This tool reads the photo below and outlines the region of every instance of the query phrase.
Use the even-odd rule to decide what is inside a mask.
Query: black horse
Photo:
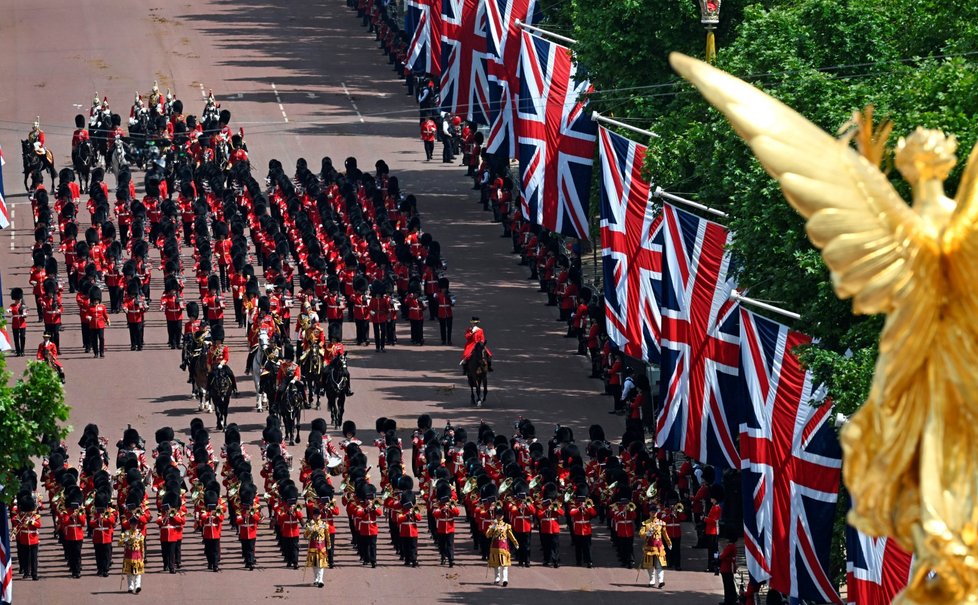
[[[217,429],[222,430],[226,427],[230,400],[233,387],[232,379],[230,375],[231,371],[227,366],[222,366],[212,372],[209,383],[207,395],[214,410],[217,420]]]
[[[72,165],[79,178],[81,189],[86,192],[89,188],[90,176],[91,172],[96,163],[96,156],[94,147],[92,143],[89,139],[82,139],[72,151]]]
[[[31,193],[40,185],[43,184],[43,172],[47,170],[50,174],[52,186],[55,183],[56,173],[54,166],[53,153],[49,150],[45,150],[45,154],[39,154],[35,151],[32,143],[25,138],[22,142],[22,154],[24,178],[24,188]],[[31,179],[30,187],[28,187],[28,179]]]
[[[278,406],[278,410],[283,422],[284,428],[284,436],[288,441],[289,445],[294,445],[299,438],[301,414],[305,402],[304,387],[300,381],[293,381],[288,384],[283,392],[279,393]]]
[[[351,384],[349,371],[347,365],[347,356],[345,353],[334,358],[327,367],[323,374],[323,385],[328,402],[328,407],[334,428],[340,428],[343,422],[346,398],[354,394],[350,389]]]
[[[467,376],[470,389],[471,403],[480,408],[487,398],[488,382],[488,359],[483,342],[477,342],[469,359],[465,364],[465,375]]]

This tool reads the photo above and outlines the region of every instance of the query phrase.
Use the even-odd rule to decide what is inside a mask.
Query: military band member
[[[114,543],[114,530],[117,519],[116,509],[111,505],[108,491],[97,491],[94,498],[93,509],[90,516],[89,523],[92,533],[97,571],[97,576],[108,577],[112,561],[112,547]]]
[[[298,555],[300,531],[303,521],[303,516],[300,505],[297,504],[298,490],[294,485],[287,485],[281,495],[285,502],[277,511],[276,520],[287,567],[298,569]]]
[[[126,576],[128,584],[128,593],[133,594],[141,593],[141,577],[145,570],[145,517],[141,516],[138,508],[127,511],[128,517],[123,526],[124,530],[120,538],[120,546],[124,548],[124,553],[122,573]]]
[[[519,544],[514,535],[511,526],[504,519],[504,506],[500,503],[495,503],[492,508],[493,522],[485,533],[490,542],[490,552],[488,560],[488,566],[494,569],[494,584],[500,584],[504,587],[508,586],[508,570],[511,564],[511,556],[510,541],[512,546],[518,548]]]
[[[436,492],[438,504],[433,511],[433,515],[436,522],[436,528],[439,551],[442,565],[447,561],[450,567],[454,567],[455,520],[461,512],[456,501],[451,499],[451,487],[446,483],[437,485]]]
[[[664,588],[664,568],[666,564],[666,548],[672,548],[672,544],[667,532],[665,523],[657,514],[644,522],[640,530],[640,536],[644,539],[642,568],[647,570],[649,578],[649,587],[658,584],[658,588]]]
[[[20,572],[25,580],[29,575],[33,581],[38,580],[38,559],[39,537],[42,520],[33,492],[18,494],[17,512],[14,517],[13,530],[16,537],[18,552],[18,560],[20,564]]]
[[[588,490],[586,486],[581,486],[576,490],[575,501],[569,511],[571,523],[571,530],[575,540],[575,559],[578,566],[584,565],[588,568],[592,567],[591,547],[592,537],[592,529],[591,520],[597,516],[597,510],[588,495]]]
[[[309,510],[310,518],[303,531],[303,535],[309,540],[309,545],[307,550],[306,567],[312,567],[314,571],[313,585],[320,588],[324,588],[324,571],[328,563],[328,558],[327,554],[331,546],[332,537],[328,523],[322,519],[321,511],[317,506]]]
[[[84,538],[86,533],[87,519],[82,507],[83,495],[80,489],[76,485],[65,489],[64,500],[64,511],[60,514],[59,521],[61,529],[62,542],[72,578],[77,579],[81,577],[82,565],[81,551]]]
[[[560,518],[565,514],[562,504],[557,500],[558,494],[556,485],[552,483],[544,485],[542,502],[537,511],[537,515],[540,525],[540,534],[544,565],[552,565],[555,569],[559,567],[559,550]]]
[[[203,500],[204,508],[197,513],[197,524],[201,528],[205,554],[208,565],[208,570],[215,572],[220,571],[220,544],[222,527],[226,512],[218,492],[209,490],[205,492]]]
[[[256,497],[258,492],[253,484],[242,485],[239,493],[240,505],[237,509],[235,521],[238,531],[238,536],[241,543],[241,550],[244,563],[249,570],[253,570],[257,564],[255,556],[255,546],[258,525],[262,519],[262,512]]]
[[[421,508],[417,505],[415,494],[409,491],[401,493],[400,510],[396,512],[396,519],[401,549],[405,566],[418,567],[417,551],[418,539],[418,524],[422,519]]]

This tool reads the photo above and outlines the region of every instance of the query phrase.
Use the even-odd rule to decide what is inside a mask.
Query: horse
[[[305,405],[306,409],[311,409],[314,396],[316,401],[315,409],[319,410],[321,406],[320,399],[322,393],[323,371],[323,358],[320,350],[318,346],[314,346],[300,356],[300,368],[303,382],[306,386],[305,397],[306,398]]]
[[[277,348],[277,344],[271,339],[267,331],[263,329],[259,332],[258,341],[252,351],[251,374],[255,386],[256,398],[256,411],[261,413],[266,405],[270,411],[275,412],[271,403],[274,396],[274,383],[275,373],[274,368],[265,367],[275,365],[269,359],[269,353]]]
[[[127,144],[121,136],[117,136],[111,156],[109,159],[110,170],[117,179],[122,169],[128,169],[130,164],[129,159],[129,153],[127,148]]]
[[[208,373],[206,365],[206,348],[202,348],[193,351],[190,357],[189,364],[193,382],[192,396],[198,398],[198,411],[209,411],[210,401],[208,397]]]
[[[24,180],[24,188],[31,193],[36,189],[38,185],[43,184],[43,172],[48,171],[50,175],[52,185],[55,183],[56,177],[53,154],[48,148],[43,155],[35,152],[33,144],[27,139],[22,139],[22,153]],[[31,177],[31,184],[28,188],[28,178]]]
[[[346,397],[354,395],[350,389],[350,375],[347,365],[347,355],[345,353],[336,357],[331,361],[323,375],[322,384],[326,394],[333,427],[338,429],[342,426]]]
[[[470,389],[471,402],[477,407],[481,407],[486,400],[488,387],[488,360],[484,344],[480,342],[477,342],[469,359],[465,364],[465,375],[467,376]]]
[[[71,152],[72,164],[75,171],[79,176],[80,186],[83,191],[88,191],[89,185],[90,173],[96,162],[95,151],[92,142],[88,139],[82,139]]]
[[[295,445],[296,441],[299,437],[300,422],[302,409],[305,402],[304,387],[301,381],[293,381],[285,387],[283,392],[279,394],[278,403],[278,411],[283,421],[284,429],[284,437],[288,439],[289,445]]]
[[[218,430],[222,430],[227,426],[228,411],[233,385],[230,374],[231,370],[226,366],[221,366],[213,371],[210,381],[210,388],[208,394],[210,406],[214,411],[216,416]]]

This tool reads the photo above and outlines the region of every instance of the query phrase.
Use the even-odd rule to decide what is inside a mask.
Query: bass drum
[[[330,476],[342,476],[344,469],[343,458],[339,456],[330,455],[327,459],[326,468]]]

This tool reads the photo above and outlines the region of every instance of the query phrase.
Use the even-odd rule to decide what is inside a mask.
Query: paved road
[[[487,408],[474,409],[457,368],[460,347],[393,347],[384,355],[352,345],[351,366],[356,396],[347,402],[347,413],[372,440],[373,419],[381,415],[396,418],[406,437],[418,414],[430,413],[439,429],[447,420],[474,430],[481,418],[506,432],[520,414],[534,420],[540,437],[548,437],[556,422],[572,427],[580,440],[586,438],[588,424],[601,422],[611,436],[624,428],[588,373],[585,359],[572,355],[576,344],[562,338],[563,326],[510,254],[497,226],[489,224],[460,169],[426,162],[417,135],[416,107],[379,50],[341,0],[255,0],[133,3],[126,0],[52,0],[42,3],[6,0],[0,26],[0,141],[7,149],[6,189],[16,229],[0,233],[0,262],[5,288],[26,285],[32,224],[18,176],[17,144],[38,114],[59,166],[67,164],[73,115],[86,111],[94,92],[108,96],[114,110],[125,115],[135,90],[147,91],[155,78],[184,100],[186,113],[199,114],[208,89],[233,113],[232,126],[244,125],[258,179],[272,157],[291,167],[302,156],[315,168],[326,154],[339,166],[346,156],[356,156],[363,168],[385,158],[404,189],[417,195],[425,229],[441,242],[457,298],[456,343],[470,315],[480,314],[496,357]],[[401,569],[389,545],[380,546],[380,567],[361,570],[343,535],[337,550],[339,567],[327,574],[327,592],[307,587],[302,572],[284,570],[267,532],[259,544],[260,572],[241,569],[234,539],[225,539],[223,573],[203,572],[203,552],[196,535],[185,539],[185,571],[175,576],[160,574],[161,562],[151,552],[141,602],[256,602],[281,598],[310,600],[342,595],[349,602],[372,603],[409,595],[420,602],[517,603],[652,598],[637,572],[617,568],[602,529],[595,546],[595,569],[513,569],[510,588],[492,588],[481,562],[460,544],[461,566],[440,569],[432,544],[422,539],[422,568]],[[167,349],[162,314],[150,315],[144,352],[130,352],[121,316],[108,331],[106,359],[96,360],[82,354],[73,300],[66,298],[66,327],[62,340],[73,426],[96,420],[113,443],[129,422],[151,441],[154,428],[168,424],[184,436],[196,409],[189,399],[177,353]],[[114,602],[129,598],[113,578],[96,578],[89,552],[83,580],[71,580],[52,539],[42,547],[42,581],[15,583],[18,603]],[[254,411],[251,382],[240,373],[245,357],[243,332],[229,328],[233,367],[238,370],[242,397],[231,402],[231,421],[239,423],[247,443],[258,443],[264,417]],[[700,572],[671,572],[660,600],[676,603],[716,603],[720,579]],[[28,332],[28,349],[37,344],[41,328],[35,323]],[[428,323],[428,342],[437,342],[437,325]],[[10,369],[19,373],[24,361],[10,358]],[[564,536],[563,561],[574,562]]]

